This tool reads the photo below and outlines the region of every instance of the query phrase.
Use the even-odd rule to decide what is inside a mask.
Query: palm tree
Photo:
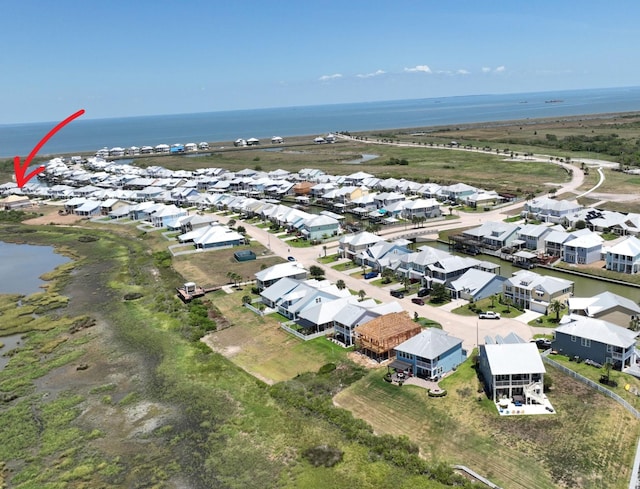
[[[324,257],[326,258],[327,254],[327,247],[328,246],[324,245],[323,246]]]
[[[359,300],[362,301],[364,300],[366,296],[366,292],[362,289],[358,292]]]
[[[346,288],[346,284],[345,284],[344,280],[340,279],[336,282],[336,287],[340,290],[342,290]]]
[[[549,308],[552,311],[556,314],[556,322],[559,322],[560,318],[560,313],[563,307],[561,302],[557,300],[553,300],[550,304]]]

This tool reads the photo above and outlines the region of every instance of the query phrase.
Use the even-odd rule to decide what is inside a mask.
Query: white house
[[[606,269],[612,271],[631,274],[636,273],[640,270],[640,240],[633,235],[623,241],[607,249],[606,250]]]

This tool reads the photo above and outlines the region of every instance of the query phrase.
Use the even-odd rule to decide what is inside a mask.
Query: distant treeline
[[[590,152],[594,154],[604,154],[616,157],[621,164],[632,166],[640,166],[640,139],[636,140],[632,140],[620,138],[618,134],[613,133],[608,135],[597,135],[593,136],[581,135],[572,135],[559,138],[553,134],[546,134],[544,140],[527,140],[526,143],[533,145],[556,148],[562,150],[577,152]],[[522,144],[524,140],[518,139],[509,139],[508,142],[512,144]]]

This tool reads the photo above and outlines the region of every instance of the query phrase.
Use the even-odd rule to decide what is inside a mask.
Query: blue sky
[[[4,0],[2,7],[3,26],[0,30],[0,124],[61,120],[83,107],[86,118],[98,118],[385,100],[640,85],[640,64],[636,53],[640,42],[640,2],[629,0],[567,2],[540,0],[535,2],[462,0],[458,2],[353,0],[309,2],[303,0],[251,1],[82,0]]]

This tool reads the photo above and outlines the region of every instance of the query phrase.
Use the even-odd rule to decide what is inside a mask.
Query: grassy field
[[[277,382],[289,380],[302,373],[316,371],[323,365],[329,362],[340,362],[346,359],[345,350],[324,338],[303,342],[282,330],[278,319],[270,316],[261,317],[241,305],[242,292],[227,294],[223,292],[218,292],[210,298],[232,326],[210,334],[205,339],[206,343],[249,373],[270,384]]]
[[[478,383],[475,371],[468,361],[440,385],[449,393],[443,398],[429,398],[423,389],[406,385],[401,388],[383,381],[384,369],[372,372],[363,379],[337,395],[334,402],[370,423],[378,433],[406,434],[419,445],[422,454],[432,460],[444,460],[469,466],[483,474],[502,487],[515,488],[598,487],[627,488],[636,443],[640,430],[640,423],[616,403],[553,370],[548,373],[553,379],[553,390],[548,394],[558,414],[538,416],[500,417],[491,402],[477,393]]]
[[[576,157],[601,159],[615,161],[614,157],[598,154],[589,151],[577,152],[556,150],[547,146],[547,134],[553,135],[558,139],[578,135],[596,138],[608,136],[615,132],[621,140],[628,140],[634,144],[638,139],[638,126],[640,114],[617,114],[587,115],[540,119],[531,119],[516,121],[504,121],[492,123],[477,123],[448,126],[405,129],[391,129],[387,131],[365,132],[358,134],[371,139],[381,138],[429,144],[449,144],[453,139],[462,146],[469,145],[482,147],[488,146],[502,150],[507,149],[523,154],[528,152],[543,153],[559,157]]]

